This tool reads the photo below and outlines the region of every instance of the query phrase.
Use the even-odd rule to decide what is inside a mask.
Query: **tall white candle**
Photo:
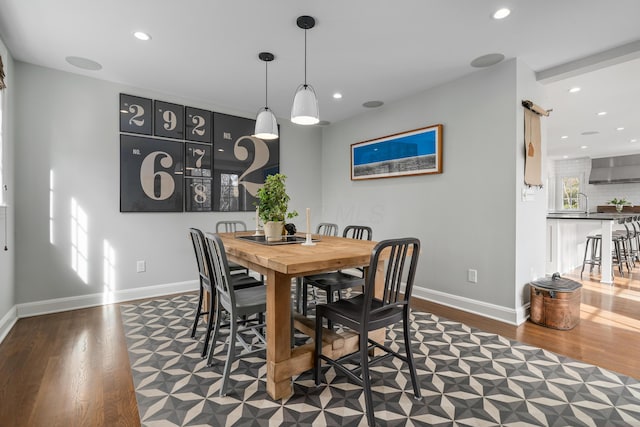
[[[256,207],[255,227],[255,230],[258,231],[259,229],[259,207]]]
[[[311,234],[311,229],[310,214],[310,208],[306,208],[306,212],[307,230],[307,234]]]

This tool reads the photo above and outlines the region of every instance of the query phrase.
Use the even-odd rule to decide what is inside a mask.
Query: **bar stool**
[[[587,236],[586,241],[582,269],[580,275],[581,280],[586,265],[590,265],[590,273],[593,272],[593,265],[597,266],[601,269],[601,247],[602,235],[599,234]],[[617,264],[621,276],[624,276],[623,269],[623,260],[625,261],[629,272],[630,272],[629,265],[625,251],[622,247],[623,247],[626,237],[618,233],[614,232],[612,236],[613,251],[612,264],[612,271],[613,269],[613,261]],[[587,257],[590,251],[590,258]]]

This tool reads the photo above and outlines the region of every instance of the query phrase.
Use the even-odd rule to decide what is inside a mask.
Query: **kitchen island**
[[[609,284],[613,283],[612,268],[612,234],[614,227],[621,220],[635,215],[626,213],[590,213],[563,211],[561,212],[551,212],[547,214],[547,252],[546,273],[551,274],[555,272],[564,273],[582,265],[584,255],[586,236],[590,234],[600,233],[602,237],[601,281],[599,282]]]

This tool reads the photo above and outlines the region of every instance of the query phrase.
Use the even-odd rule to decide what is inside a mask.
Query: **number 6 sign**
[[[120,164],[120,212],[181,212],[183,208],[183,143],[171,141],[147,138],[130,135],[121,135]]]

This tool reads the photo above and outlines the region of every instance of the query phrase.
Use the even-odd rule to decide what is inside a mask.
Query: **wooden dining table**
[[[314,344],[310,343],[292,348],[291,332],[292,300],[292,279],[306,275],[356,267],[369,268],[371,252],[377,242],[329,236],[313,236],[319,239],[314,246],[306,246],[299,243],[289,244],[267,245],[245,240],[239,237],[254,234],[251,232],[219,233],[222,240],[229,260],[244,266],[265,276],[267,292],[266,335],[267,339],[266,354],[267,368],[266,372],[267,392],[275,400],[287,398],[293,394],[292,377],[313,368]],[[356,351],[358,347],[358,336],[355,332],[339,333],[327,330],[323,335],[323,353],[334,358]],[[314,320],[305,318],[300,313],[294,313],[294,327],[312,337],[314,336]],[[384,339],[384,330],[374,331],[372,338]],[[381,293],[383,284],[380,280],[375,285],[377,293]],[[377,275],[381,280],[383,275]]]

